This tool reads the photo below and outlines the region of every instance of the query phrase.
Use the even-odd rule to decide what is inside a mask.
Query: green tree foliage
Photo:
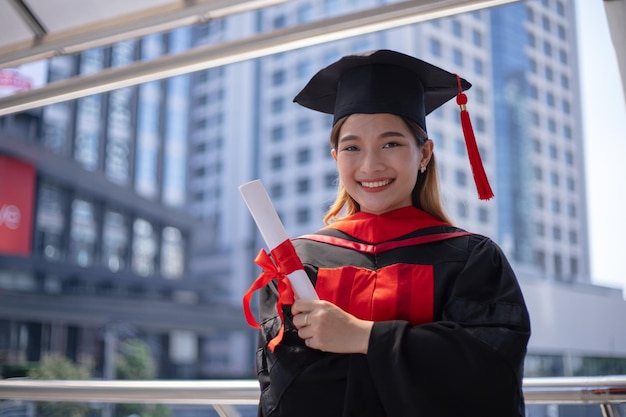
[[[28,376],[33,379],[52,380],[85,380],[90,378],[90,372],[85,368],[75,364],[67,358],[60,356],[50,356],[45,358],[29,372]],[[86,416],[90,409],[88,405],[83,403],[70,402],[66,403],[62,402],[41,402],[37,404],[37,415],[41,417],[54,417],[58,416],[71,417],[82,417]]]
[[[123,342],[120,348],[116,361],[116,375],[117,379],[128,380],[145,380],[154,379],[156,375],[156,366],[153,359],[148,345],[139,339],[130,339]],[[115,408],[115,417],[126,417],[132,415],[136,415],[142,417],[170,417],[171,414],[169,409],[162,405],[130,404],[117,404]]]

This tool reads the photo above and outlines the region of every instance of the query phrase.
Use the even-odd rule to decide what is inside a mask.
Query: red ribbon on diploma
[[[277,284],[279,296],[276,307],[277,311],[282,323],[279,332],[268,344],[268,346],[272,352],[282,339],[284,332],[284,319],[282,309],[282,304],[293,305],[294,297],[294,293],[288,275],[297,270],[304,269],[303,265],[295,250],[291,240],[287,239],[271,251],[271,258],[265,250],[261,249],[254,262],[261,267],[263,271],[252,284],[247,291],[243,298],[243,306],[246,319],[250,326],[257,329],[261,328],[251,311],[250,306],[250,299],[255,291],[265,286],[273,280],[278,280]]]

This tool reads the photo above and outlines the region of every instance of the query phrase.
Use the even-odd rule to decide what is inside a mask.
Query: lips
[[[359,184],[365,188],[377,188],[385,186],[393,182],[393,179],[385,179],[387,180],[369,181],[360,181]]]

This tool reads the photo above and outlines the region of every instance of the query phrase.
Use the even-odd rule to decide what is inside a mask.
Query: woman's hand
[[[313,348],[328,352],[339,353],[367,353],[368,345],[373,322],[359,319],[329,302],[321,300],[307,300],[297,299],[292,306],[293,322],[298,330],[298,334],[305,342],[307,346]]]

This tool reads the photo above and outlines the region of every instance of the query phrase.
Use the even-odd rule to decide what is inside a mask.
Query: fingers
[[[295,315],[294,316],[293,320],[293,324],[299,329],[306,327],[310,325],[310,311],[306,312],[302,312]]]

